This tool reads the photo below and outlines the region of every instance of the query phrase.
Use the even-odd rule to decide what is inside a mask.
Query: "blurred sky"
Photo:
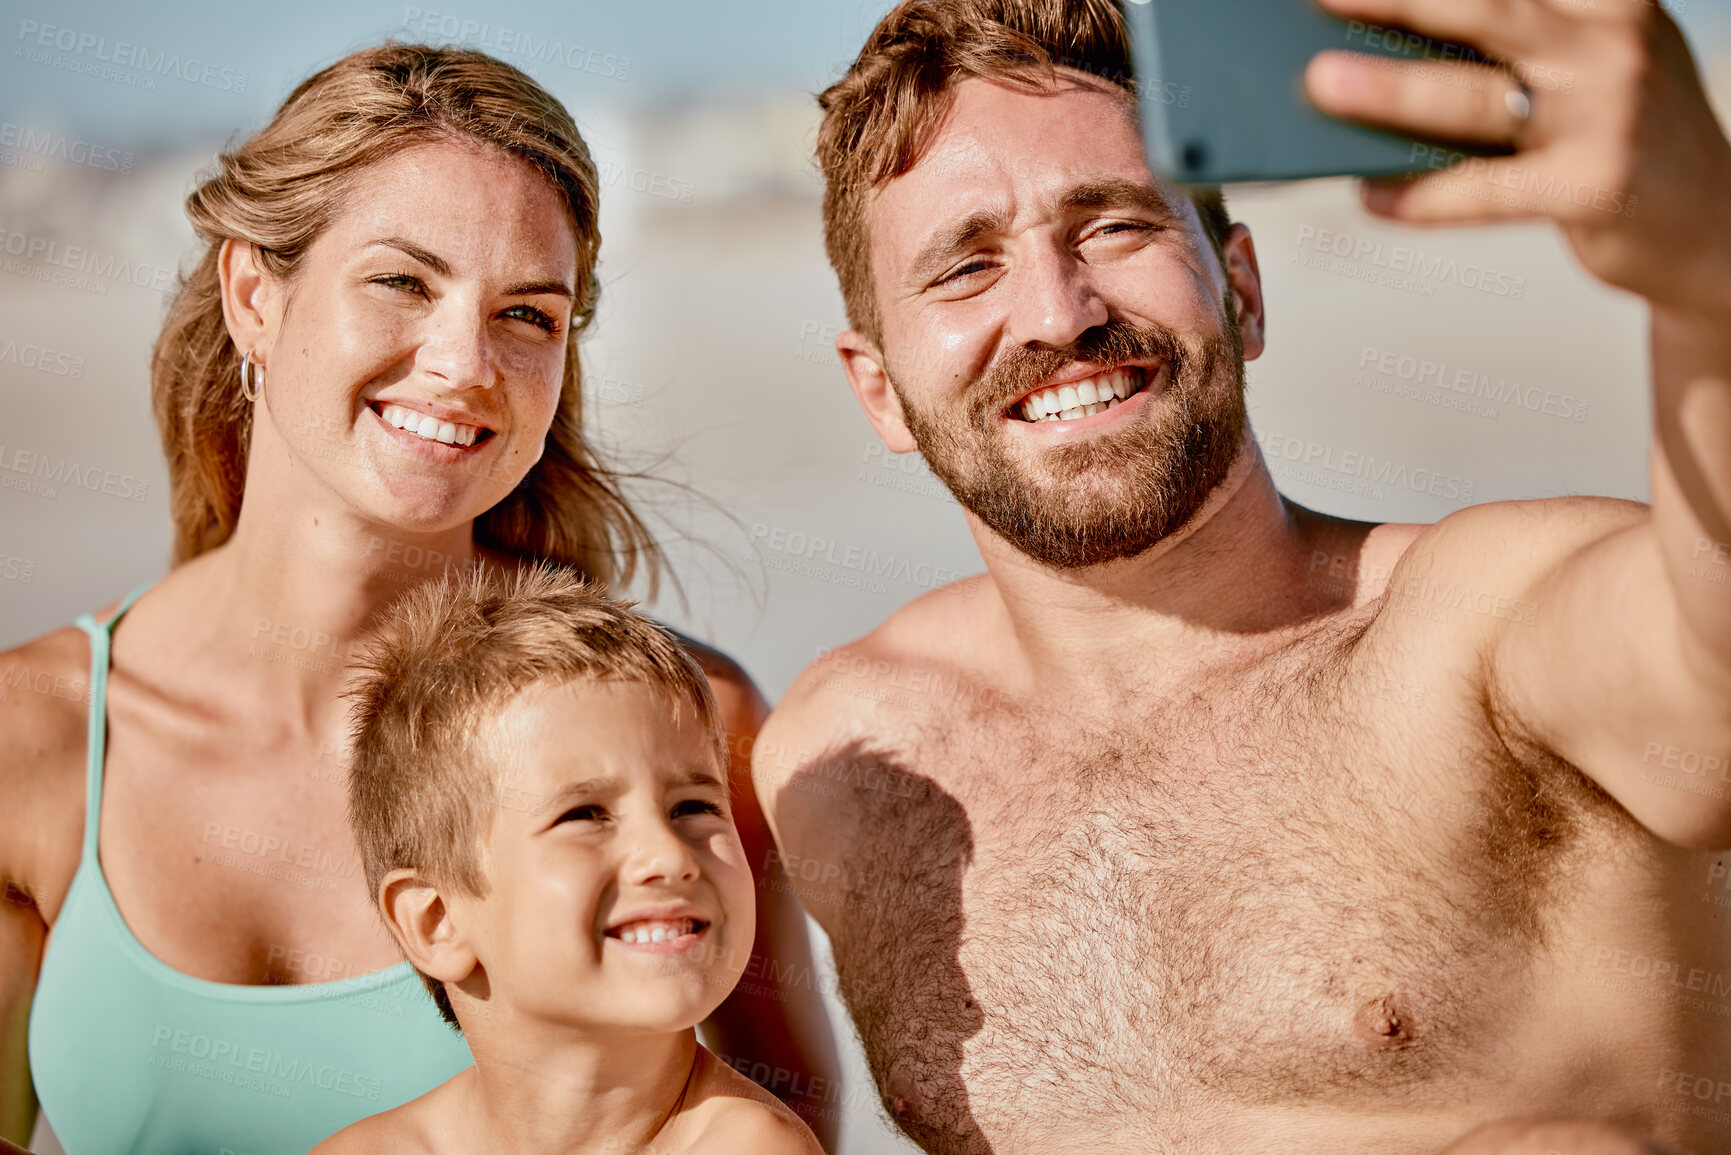
[[[307,0],[278,4],[190,0],[122,4],[111,0],[4,0],[6,50],[0,68],[0,107],[12,116],[145,140],[154,135],[230,134],[242,123],[262,124],[294,83],[345,54],[389,36],[433,42],[463,41],[515,62],[569,101],[584,104],[646,103],[789,89],[820,90],[848,63],[876,19],[891,5],[874,0],[605,0],[530,0],[505,6],[478,2],[407,4],[386,0]],[[170,80],[136,99],[116,100],[114,90],[20,64],[15,52],[25,20],[95,36],[139,45],[152,55],[165,50],[248,73],[245,94]],[[587,60],[589,50],[630,64],[625,68],[554,63],[549,43],[560,45],[569,61]]]
[[[555,89],[562,98],[588,104],[636,104],[794,88],[817,92],[840,73],[889,4],[878,0],[530,0],[503,6],[478,2],[405,4],[387,0],[310,0],[273,4],[194,0],[130,3],[113,0],[2,0],[7,65],[0,69],[0,107],[10,116],[120,135],[140,143],[154,137],[233,133],[241,124],[261,124],[292,85],[323,64],[387,36],[434,41],[462,40],[504,56]],[[154,92],[119,101],[106,85],[51,80],[46,69],[21,66],[15,53],[26,21],[66,28],[115,44],[120,41],[248,73],[246,91],[241,93],[167,80]],[[1731,27],[1731,0],[1663,0],[1697,43],[1724,42]],[[582,68],[550,61],[557,43],[572,61],[596,52],[615,61]]]

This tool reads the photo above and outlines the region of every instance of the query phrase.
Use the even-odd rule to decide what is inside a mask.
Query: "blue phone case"
[[[1314,109],[1303,92],[1303,70],[1318,50],[1338,48],[1385,57],[1394,69],[1413,61],[1484,61],[1469,48],[1363,22],[1338,20],[1306,0],[1127,0],[1124,4],[1139,87],[1143,134],[1152,166],[1161,174],[1184,183],[1207,184],[1348,175],[1379,176],[1440,167],[1445,156],[1474,150],[1439,146],[1329,117]]]

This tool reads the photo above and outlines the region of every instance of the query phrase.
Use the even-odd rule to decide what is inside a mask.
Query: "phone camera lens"
[[[1203,171],[1207,166],[1209,157],[1206,145],[1200,141],[1190,141],[1185,144],[1182,150],[1181,159],[1182,164],[1187,172],[1196,173]]]

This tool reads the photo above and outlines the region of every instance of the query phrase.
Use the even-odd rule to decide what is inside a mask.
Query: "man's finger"
[[[1404,28],[1431,37],[1469,44],[1492,56],[1508,59],[1526,56],[1553,38],[1562,17],[1536,0],[1318,0],[1321,5],[1338,16],[1367,23]]]
[[[1434,139],[1501,144],[1512,143],[1530,127],[1509,96],[1522,91],[1513,78],[1500,69],[1484,65],[1409,61],[1329,50],[1314,57],[1306,71],[1306,89],[1316,107],[1332,115]]]
[[[1473,158],[1464,164],[1415,178],[1394,178],[1366,182],[1363,192],[1364,205],[1373,213],[1411,224],[1442,224],[1489,220],[1511,220],[1555,215],[1556,193],[1563,183],[1529,164],[1514,164],[1502,159]]]

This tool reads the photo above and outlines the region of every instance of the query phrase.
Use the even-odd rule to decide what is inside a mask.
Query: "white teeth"
[[[1115,371],[1069,385],[1041,390],[1025,398],[1021,407],[1021,415],[1030,422],[1075,419],[1082,416],[1090,416],[1122,402],[1144,387],[1144,371],[1130,369]]]
[[[475,444],[481,431],[479,427],[446,421],[397,405],[388,405],[381,407],[380,416],[389,424],[427,440],[432,440],[447,444],[470,446]]]
[[[624,943],[636,945],[670,941],[695,932],[696,925],[692,919],[637,923],[623,929],[618,934],[619,939]]]

